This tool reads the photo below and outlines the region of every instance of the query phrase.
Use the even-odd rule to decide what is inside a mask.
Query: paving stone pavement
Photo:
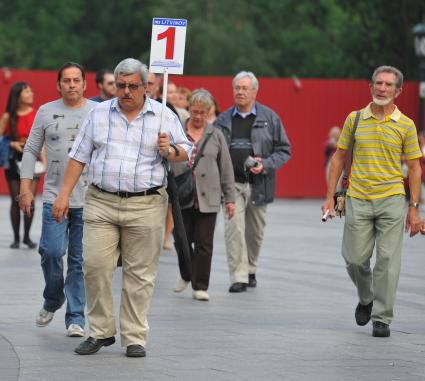
[[[224,248],[222,215],[218,218],[210,290],[210,302],[193,301],[189,288],[181,294],[172,293],[172,289],[178,277],[175,253],[165,250],[161,256],[158,277],[149,316],[150,330],[146,359],[127,359],[119,342],[91,356],[78,356],[72,352],[81,339],[65,337],[64,308],[58,311],[49,327],[35,327],[34,318],[41,306],[43,281],[38,251],[24,248],[17,250],[8,249],[12,236],[8,214],[9,198],[0,198],[0,381],[135,380],[151,381],[180,380],[228,380],[349,381],[353,380],[378,381],[397,380],[408,381],[425,380],[425,237],[405,238],[402,270],[391,337],[387,339],[371,337],[371,324],[364,327],[356,327],[353,314],[357,301],[355,291],[346,273],[340,251],[343,224],[340,220],[324,223],[320,221],[320,200],[280,200],[269,206],[267,227],[257,275],[258,287],[241,294],[228,294],[229,281]],[[38,201],[32,236],[34,240],[39,239],[41,223],[41,206]],[[114,295],[118,309],[121,273],[118,269],[114,281]]]

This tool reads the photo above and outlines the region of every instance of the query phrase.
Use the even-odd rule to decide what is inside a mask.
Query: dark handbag
[[[348,154],[345,162],[343,179],[342,180],[342,190],[334,193],[334,206],[335,214],[340,217],[345,216],[345,207],[346,195],[348,187],[348,177],[351,165],[353,153],[354,144],[355,140],[355,134],[358,124],[360,116],[359,110],[356,114],[356,116],[351,136],[350,135],[350,140]]]
[[[193,202],[194,198],[195,186],[194,174],[193,173],[200,159],[203,155],[204,147],[213,133],[206,135],[205,139],[198,152],[195,158],[192,168],[188,167],[186,171],[179,175],[175,176],[176,186],[177,184],[179,202],[181,208],[185,208],[191,206]]]
[[[176,184],[178,191],[178,197],[181,208],[189,205],[193,202],[195,186],[193,177],[193,173],[191,168],[187,168],[187,170],[181,174],[175,177]]]

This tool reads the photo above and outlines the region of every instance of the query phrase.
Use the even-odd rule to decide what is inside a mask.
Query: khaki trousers
[[[350,197],[346,198],[346,212],[342,248],[342,254],[346,262],[348,274],[356,286],[360,303],[367,306],[373,300],[372,321],[380,321],[390,325],[393,318],[393,310],[400,271],[405,212],[405,200],[403,195],[394,195],[394,196],[373,200],[363,200]],[[370,266],[370,260],[376,243],[376,262],[372,272]]]
[[[120,319],[121,343],[123,347],[133,344],[145,345],[148,330],[147,315],[151,300],[160,252],[162,233],[168,197],[164,188],[158,189],[159,195],[124,198],[102,192],[90,186],[87,191],[83,217],[84,221],[83,246],[84,266],[83,264],[87,303],[87,316],[90,328],[90,336],[100,339],[114,336],[116,332],[112,288],[112,280],[119,254],[121,251],[123,273],[121,297]]]
[[[236,192],[235,207],[235,212],[233,218],[229,220],[225,213],[225,238],[227,257],[231,283],[239,282],[244,283],[248,283],[248,274],[255,274],[260,250],[264,235],[264,228],[266,224],[266,205],[256,206],[250,202],[250,184],[235,183]]]

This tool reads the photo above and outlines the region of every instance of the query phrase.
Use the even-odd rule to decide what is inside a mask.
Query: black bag
[[[188,168],[185,172],[175,177],[175,179],[178,191],[178,197],[181,209],[183,209],[192,205],[194,198],[195,186],[195,182],[193,173],[200,159],[203,155],[204,148],[212,133],[206,135],[205,139],[196,156],[193,164],[192,168]]]
[[[345,204],[346,194],[347,190],[345,188],[344,190],[336,192],[335,191],[334,198],[334,206],[335,214],[340,217],[345,216]]]
[[[183,208],[189,205],[193,202],[195,186],[193,177],[193,173],[192,169],[188,168],[185,172],[175,177],[175,179],[178,191],[178,197],[180,206]]]

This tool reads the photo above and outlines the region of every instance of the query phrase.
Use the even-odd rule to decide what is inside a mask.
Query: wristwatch
[[[409,205],[409,207],[412,207],[418,209],[419,207],[419,203],[417,202],[410,202]]]
[[[170,153],[170,149],[173,149],[175,151],[175,155],[176,157],[180,155],[179,154],[180,152],[178,147],[174,143],[170,143],[168,152]]]

